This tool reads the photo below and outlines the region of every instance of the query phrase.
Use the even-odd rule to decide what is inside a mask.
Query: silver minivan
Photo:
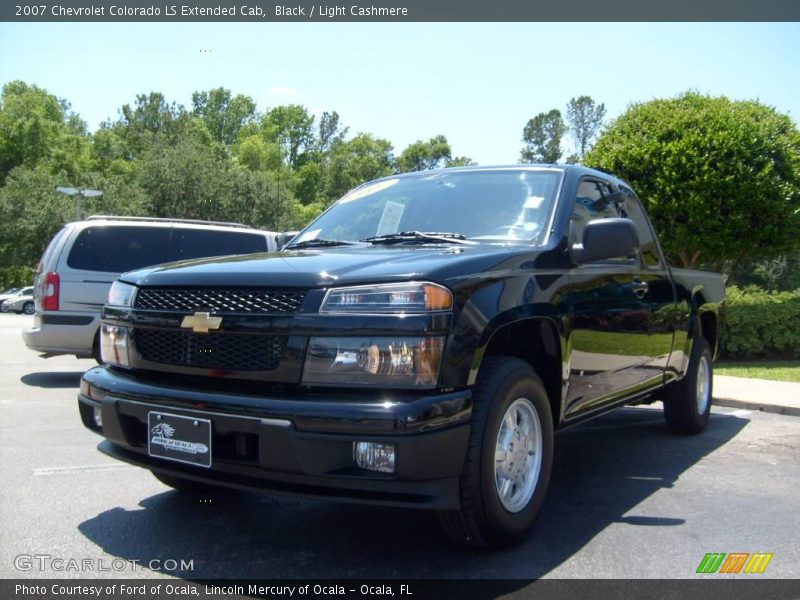
[[[277,251],[277,233],[258,230],[240,224],[136,217],[92,216],[84,221],[69,223],[58,232],[45,251],[35,273],[34,286],[35,311],[33,327],[22,332],[25,345],[46,357],[73,353],[79,358],[99,358],[98,337],[100,314],[112,282],[123,272],[161,263],[218,256]]]

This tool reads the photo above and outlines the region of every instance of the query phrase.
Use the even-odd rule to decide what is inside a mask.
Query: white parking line
[[[105,464],[101,465],[84,465],[60,467],[56,467],[33,469],[33,476],[54,475],[85,472],[98,471],[121,470],[132,470],[137,468],[133,466],[122,464]]]

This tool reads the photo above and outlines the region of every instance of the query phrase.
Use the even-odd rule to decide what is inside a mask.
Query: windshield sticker
[[[405,205],[397,202],[387,201],[377,229],[376,235],[379,236],[397,232],[398,230],[399,224],[405,209]]]
[[[379,182],[356,190],[340,199],[339,204],[344,203],[359,199],[386,189],[396,184],[399,180],[397,178]]]
[[[539,209],[546,198],[539,196],[528,196],[522,208]]]
[[[295,242],[296,243],[318,238],[322,228],[317,228],[319,229],[309,230],[304,232],[299,236]]]

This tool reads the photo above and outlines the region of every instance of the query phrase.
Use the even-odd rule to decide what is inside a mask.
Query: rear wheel
[[[489,357],[485,361],[475,387],[471,436],[463,473],[460,482],[460,510],[440,511],[440,520],[447,534],[459,543],[475,547],[502,547],[516,542],[531,529],[545,496],[551,472],[553,451],[553,423],[547,394],[537,374],[522,360],[511,357]]]
[[[22,308],[22,312],[27,315],[31,315],[34,314],[35,310],[35,306],[33,302],[25,302]]]
[[[710,347],[706,339],[697,334],[694,340],[687,372],[682,380],[671,384],[665,389],[663,400],[665,418],[669,429],[674,433],[687,434],[697,434],[705,428],[709,420],[712,396],[713,380],[712,355]]]

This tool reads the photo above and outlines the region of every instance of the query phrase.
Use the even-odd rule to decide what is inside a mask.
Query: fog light
[[[353,442],[353,453],[356,464],[362,469],[386,473],[393,473],[395,469],[396,454],[394,445],[381,443],[369,442]]]
[[[102,422],[102,412],[101,407],[94,407],[93,416],[94,421],[97,427],[103,428],[102,427],[103,423]]]

